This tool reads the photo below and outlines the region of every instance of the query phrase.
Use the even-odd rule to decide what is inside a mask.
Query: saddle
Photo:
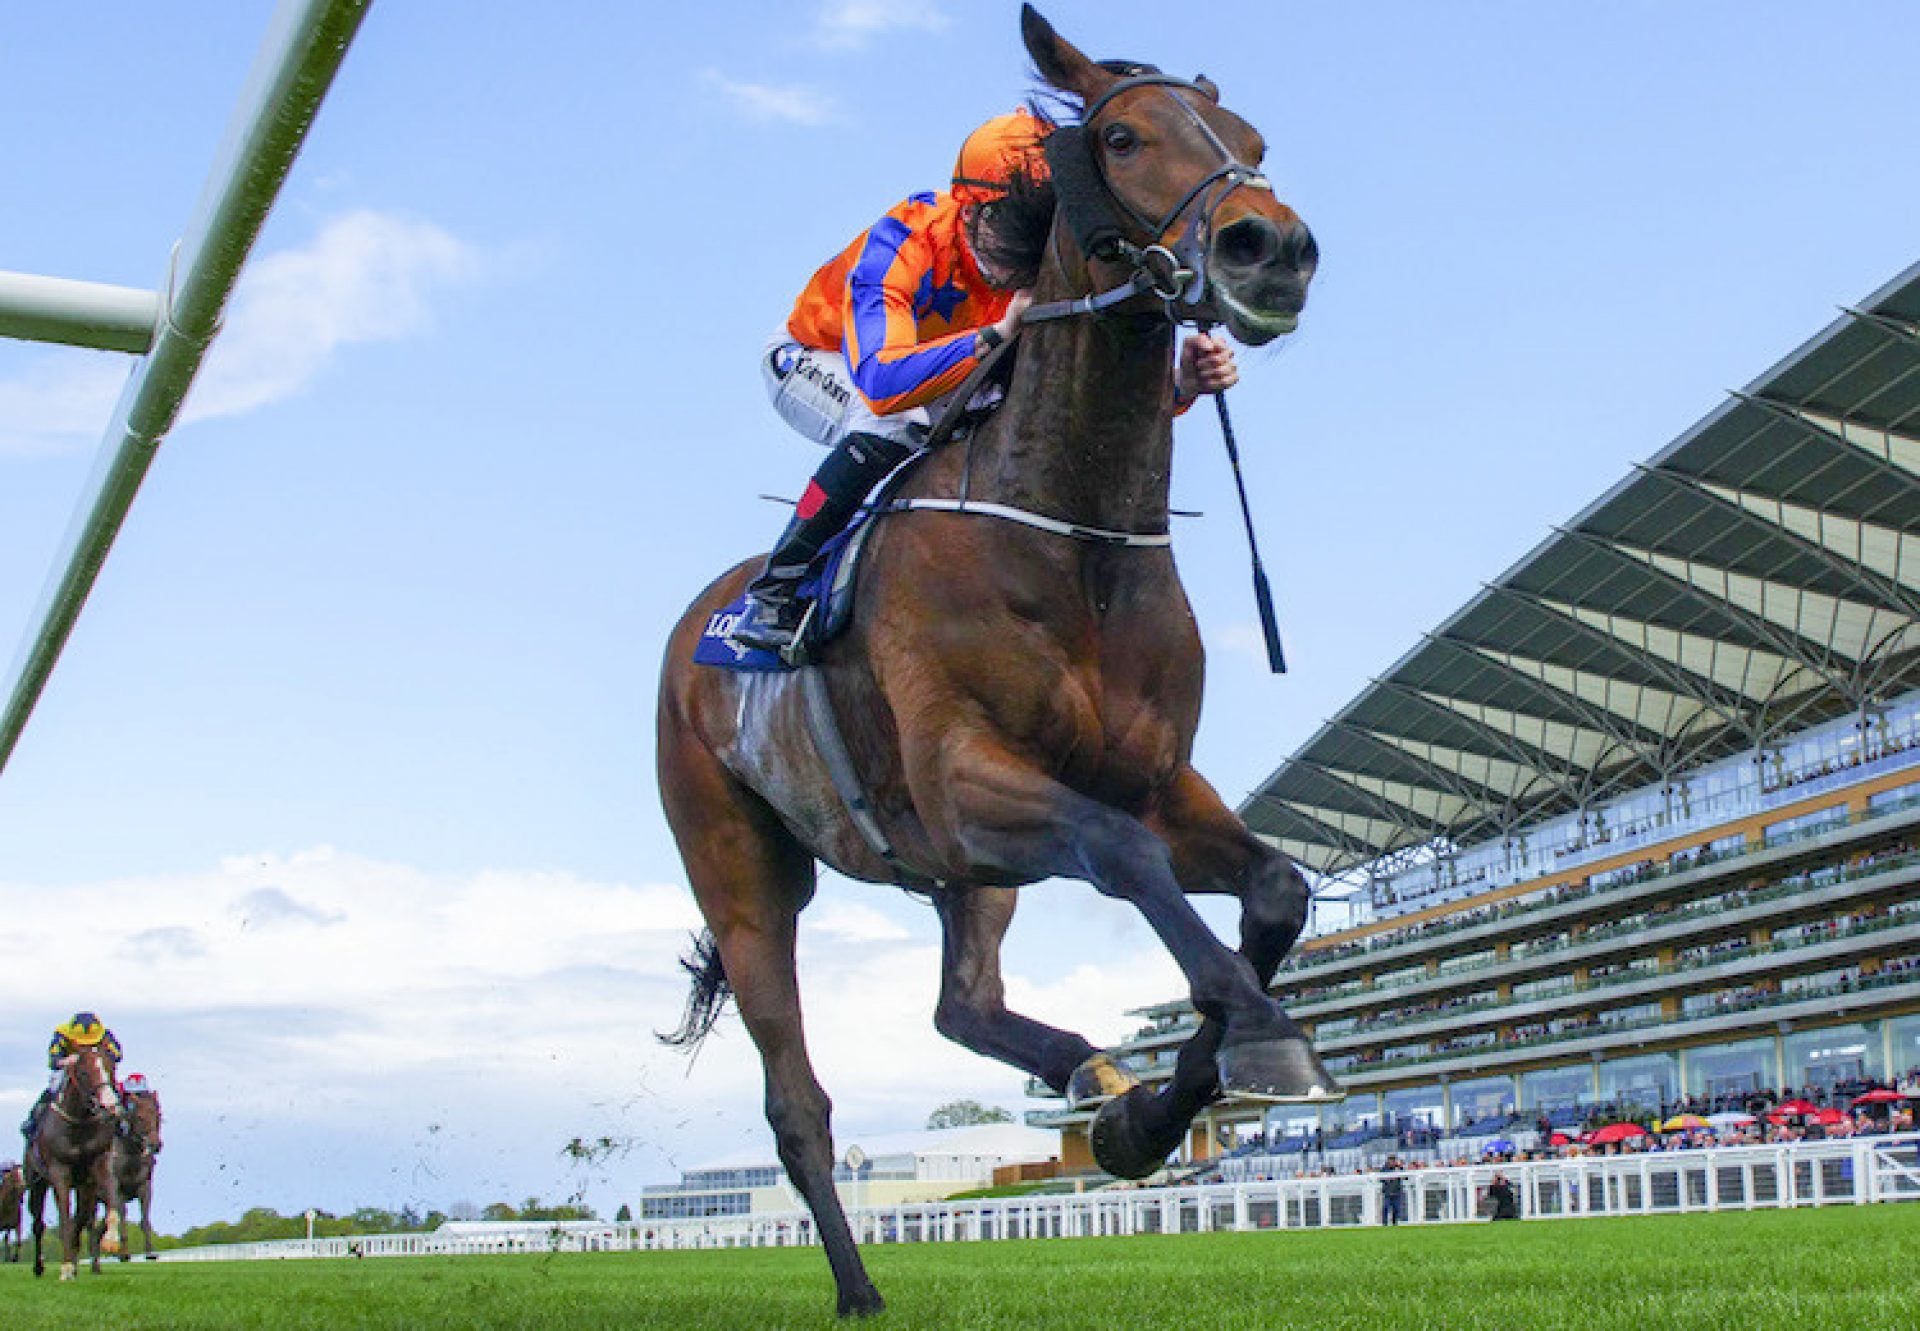
[[[694,649],[694,663],[740,672],[759,673],[796,671],[818,658],[819,651],[845,631],[852,615],[860,558],[876,518],[893,509],[895,496],[927,457],[944,445],[966,439],[988,419],[1000,403],[997,397],[978,406],[987,390],[1004,385],[1010,377],[1017,338],[992,350],[950,399],[922,448],[891,472],[843,530],[821,547],[796,593],[808,606],[792,647],[783,655],[737,644],[730,636],[746,606],[744,593],[710,616]]]
[[[894,469],[841,533],[830,539],[814,559],[796,594],[809,604],[792,648],[784,655],[744,646],[730,636],[745,608],[744,592],[708,618],[695,649],[694,663],[749,673],[796,671],[817,658],[820,649],[840,635],[851,620],[858,565],[875,518],[889,508],[894,495],[932,450],[923,448]]]

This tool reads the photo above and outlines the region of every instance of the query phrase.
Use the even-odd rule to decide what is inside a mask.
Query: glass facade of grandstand
[[[1683,1101],[1738,1105],[1746,1095],[1792,1087],[1820,1093],[1920,1070],[1920,693],[1910,695],[1516,833],[1500,843],[1472,845],[1372,876],[1342,927],[1304,940],[1273,985],[1351,1092],[1346,1102],[1317,1108],[1223,1103],[1209,1112],[1212,1143],[1253,1132],[1285,1149],[1468,1134],[1480,1127],[1573,1125],[1600,1111],[1649,1114]],[[1150,1023],[1118,1052],[1148,1082],[1164,1079],[1197,1018],[1183,1002],[1146,1009]],[[1082,1133],[1087,1116],[1046,1109],[1028,1115],[1033,1123]]]

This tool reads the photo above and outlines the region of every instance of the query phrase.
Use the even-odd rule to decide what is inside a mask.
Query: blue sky
[[[652,783],[652,696],[665,627],[710,574],[770,539],[782,516],[758,495],[796,492],[816,457],[763,403],[754,356],[810,271],[905,192],[939,185],[965,130],[1027,92],[1014,3],[840,1],[700,7],[377,2],[270,220],[207,372],[156,465],[0,790],[0,908],[19,942],[0,981],[0,1118],[37,1092],[45,1029],[76,1005],[104,1011],[169,1105],[162,1225],[176,1227],[262,1203],[286,1209],[584,1194],[609,1210],[640,1183],[762,1139],[755,1061],[736,1026],[689,1070],[650,1042],[678,1013],[673,958],[693,920]],[[1269,174],[1315,229],[1325,258],[1299,334],[1246,357],[1232,402],[1293,669],[1275,680],[1261,663],[1234,503],[1210,412],[1182,421],[1175,501],[1208,514],[1178,528],[1177,550],[1211,653],[1199,764],[1235,800],[1365,684],[1562,520],[1920,253],[1907,54],[1920,45],[1920,12],[1905,4],[1215,4],[1181,22],[1134,0],[1054,0],[1045,13],[1083,49],[1210,75],[1270,143]],[[0,12],[0,268],[151,288],[194,205],[267,23],[268,5],[116,2]],[[831,883],[809,919],[803,964],[813,1041],[844,1140],[916,1126],[937,1103],[965,1094],[1020,1109],[1020,1076],[945,1045],[930,1028],[937,936],[925,908],[886,892]],[[25,634],[128,362],[106,353],[0,343],[0,640]],[[1030,891],[1007,951],[1018,1003],[1107,1040],[1180,984],[1143,927],[1078,884]],[[569,1136],[608,1134],[628,1149],[584,1174],[559,1157]]]

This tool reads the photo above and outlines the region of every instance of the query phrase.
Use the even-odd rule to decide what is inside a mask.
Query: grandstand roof
[[[1856,709],[1920,685],[1920,264],[1916,264],[1727,401],[1552,535],[1432,632],[1316,733],[1241,804],[1248,823],[1314,872],[1338,875],[1401,851],[1484,840]]]

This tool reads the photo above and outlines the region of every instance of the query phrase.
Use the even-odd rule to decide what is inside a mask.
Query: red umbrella
[[[1560,1147],[1572,1144],[1572,1139],[1563,1133],[1555,1132],[1550,1136],[1548,1144],[1554,1147]]]
[[[1829,1126],[1848,1121],[1848,1115],[1839,1109],[1827,1108],[1818,1111],[1810,1117],[1813,1123],[1823,1126]]]
[[[1898,1091],[1889,1089],[1875,1089],[1855,1098],[1851,1103],[1854,1107],[1876,1104],[1890,1104],[1913,1098],[1915,1098]]]
[[[1818,1112],[1820,1107],[1804,1099],[1793,1099],[1782,1103],[1775,1107],[1773,1114],[1790,1117],[1803,1117]]]
[[[1603,1145],[1649,1135],[1646,1129],[1635,1123],[1622,1122],[1607,1125],[1595,1130],[1587,1139],[1590,1144]]]

